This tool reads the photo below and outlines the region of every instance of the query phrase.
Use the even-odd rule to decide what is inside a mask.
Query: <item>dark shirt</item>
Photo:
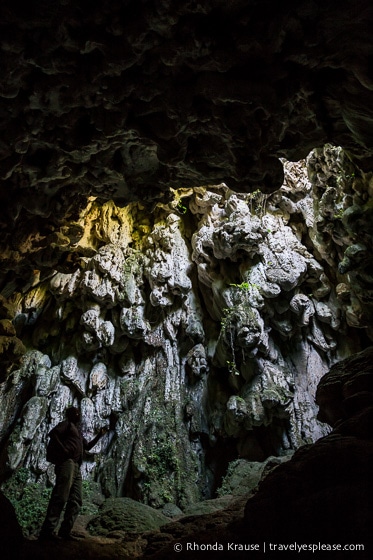
[[[83,459],[83,451],[86,446],[86,442],[83,437],[78,427],[73,423],[67,420],[64,420],[54,427],[49,434],[50,437],[57,435],[64,448],[66,449],[66,453],[62,451],[61,463],[62,462],[68,459],[73,459],[76,463],[81,464]]]

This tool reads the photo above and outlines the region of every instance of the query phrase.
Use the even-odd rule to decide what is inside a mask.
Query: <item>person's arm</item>
[[[107,433],[108,429],[107,427],[101,427],[97,435],[89,442],[87,442],[84,438],[84,449],[88,451],[94,447],[102,436],[106,433]]]

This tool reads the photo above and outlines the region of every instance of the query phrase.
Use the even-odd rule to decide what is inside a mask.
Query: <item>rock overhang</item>
[[[373,117],[371,59],[373,44],[370,33],[373,11],[369,0],[341,3],[304,0],[277,4],[245,0],[171,3],[165,0],[75,2],[64,0],[52,5],[47,0],[34,0],[26,9],[20,1],[5,0],[1,5],[1,47],[0,126],[3,133],[0,145],[0,229],[2,233],[2,293],[6,296],[26,282],[35,269],[69,271],[77,267],[74,240],[76,236],[72,229],[92,197],[104,203],[109,200],[122,207],[139,200],[151,210],[159,203],[168,203],[178,189],[223,183],[237,192],[274,192],[283,182],[283,157],[294,161],[305,157],[311,149],[327,142],[342,146],[365,172],[371,169],[373,144],[369,124]]]
[[[328,141],[341,145],[369,164],[373,142],[368,124],[372,119],[372,78],[370,61],[373,47],[370,32],[373,16],[370,3],[365,0],[347,3],[310,1],[280,3],[209,0],[203,3],[185,2],[179,5],[164,1],[72,3],[68,0],[53,4],[40,0],[32,3],[26,11],[13,2],[2,3],[1,34],[2,86],[2,127],[6,134],[1,146],[2,200],[13,218],[23,209],[45,217],[68,210],[67,198],[90,194],[124,203],[136,199],[160,200],[169,188],[226,182],[233,190],[250,191],[259,188],[270,193],[281,186],[283,177],[282,166],[277,158],[301,159],[313,148]]]

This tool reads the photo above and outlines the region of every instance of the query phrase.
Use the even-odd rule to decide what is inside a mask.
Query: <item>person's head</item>
[[[75,424],[79,423],[81,417],[79,409],[75,407],[72,406],[66,409],[66,418],[71,422]]]

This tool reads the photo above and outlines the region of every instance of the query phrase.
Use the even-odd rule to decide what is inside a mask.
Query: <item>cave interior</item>
[[[1,541],[14,534],[32,539],[40,529],[46,497],[56,476],[45,455],[49,431],[62,420],[67,405],[81,408],[83,434],[90,439],[103,426],[108,432],[86,456],[82,468],[92,534],[115,539],[114,532],[155,531],[137,549],[123,548],[118,557],[168,558],[167,546],[179,536],[173,518],[204,515],[200,526],[190,525],[190,532],[200,531],[202,542],[231,538],[230,522],[240,543],[252,536],[291,539],[293,535],[321,540],[326,537],[370,544],[373,383],[372,341],[373,295],[373,62],[373,7],[370,1],[270,0],[188,0],[179,4],[164,0],[31,0],[2,0],[0,8],[0,404],[0,481],[5,513]],[[148,507],[130,515],[152,519],[152,524],[126,530],[124,509]],[[218,512],[222,516],[209,531],[208,518]],[[168,539],[162,543],[157,535],[166,522]],[[19,558],[35,558],[26,543]],[[42,504],[25,520],[31,502]],[[186,521],[181,538],[189,539]]]

